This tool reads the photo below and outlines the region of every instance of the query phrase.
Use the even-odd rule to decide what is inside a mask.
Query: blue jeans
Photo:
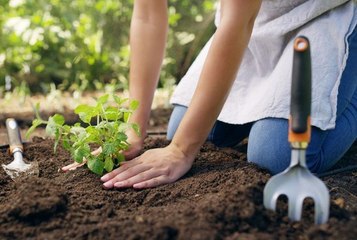
[[[315,173],[320,173],[326,171],[339,161],[351,146],[357,137],[357,30],[355,29],[353,33],[349,38],[349,57],[344,71],[342,75],[341,82],[339,87],[337,109],[336,128],[329,130],[322,130],[312,126],[311,139],[306,152],[306,163],[310,170]],[[267,118],[255,122],[242,125],[237,125],[225,123],[217,120],[207,139],[220,147],[231,147],[241,142],[244,138],[249,137],[247,155],[248,161],[268,170],[274,174],[281,172],[287,168],[290,164],[291,150],[289,142],[287,141],[288,131],[288,122],[286,119],[272,118]],[[175,105],[174,109],[169,122],[167,138],[171,140],[187,108],[180,105]]]

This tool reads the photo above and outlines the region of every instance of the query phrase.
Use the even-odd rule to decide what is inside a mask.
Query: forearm
[[[145,135],[154,94],[157,84],[164,55],[168,24],[167,7],[167,0],[136,0],[134,4],[134,10],[130,30],[130,47],[131,51],[130,66],[130,75],[129,90],[130,98],[138,100],[140,104],[138,109],[134,113],[131,118],[131,121],[140,124],[142,134]]]
[[[228,6],[222,6],[224,16],[222,17],[220,25],[216,32],[202,71],[199,82],[189,107],[172,141],[175,146],[182,150],[185,155],[192,156],[198,152],[200,147],[206,139],[208,134],[217,118],[228,95],[230,89],[234,81],[245,50],[249,41],[255,17],[260,7],[260,1],[254,1],[255,6],[248,6],[249,12],[245,9],[239,9],[245,12],[246,16],[241,16],[229,15],[238,13],[233,13],[229,8],[230,1],[222,1],[222,3],[229,2]]]

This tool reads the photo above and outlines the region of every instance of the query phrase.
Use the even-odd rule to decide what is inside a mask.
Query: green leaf
[[[108,102],[109,94],[106,94],[98,98],[97,102],[98,104],[102,104],[102,105]]]
[[[115,158],[116,165],[120,165],[118,164],[122,162],[125,161],[125,156],[121,153],[118,152],[115,157]]]
[[[107,172],[111,172],[113,170],[114,164],[112,158],[110,156],[106,156],[104,164],[104,168]]]
[[[129,123],[121,123],[118,128],[118,131],[121,132],[125,132],[129,129],[132,128],[131,124]]]
[[[118,104],[116,105],[120,106],[127,101],[128,101],[128,98],[121,98],[115,95],[113,95],[114,101]]]
[[[97,130],[96,127],[92,126],[88,126],[85,130],[87,134],[86,135],[86,141],[89,142],[95,142],[99,144],[100,145],[101,145],[100,140],[100,135],[101,135],[100,131]]]
[[[98,108],[83,104],[78,106],[77,106],[74,111],[77,115],[78,114],[80,119],[84,122],[90,124],[91,119],[99,114]]]
[[[81,163],[83,162],[83,158],[85,158],[90,155],[90,149],[89,145],[85,144],[86,145],[83,145],[74,150],[73,155],[73,157],[76,162]]]
[[[49,117],[48,122],[46,128],[46,133],[52,136],[58,137],[59,129],[61,128],[65,121],[63,116],[59,114],[55,114],[54,116]]]
[[[118,119],[119,115],[118,109],[115,107],[110,106],[106,108],[104,114],[105,118],[112,121],[116,121]]]
[[[119,162],[119,163],[125,161],[125,156],[123,154],[119,153],[117,156],[117,158]]]
[[[65,150],[70,150],[71,149],[71,145],[69,141],[67,140],[69,139],[63,139],[62,142],[62,146],[63,146]]]
[[[32,126],[30,127],[26,133],[25,138],[28,139],[29,137],[38,126],[42,124],[46,124],[48,122],[38,119],[34,119],[32,122]]]
[[[126,124],[129,120],[129,118],[131,114],[130,112],[124,112],[123,115],[123,120]]]
[[[37,119],[42,120],[42,119],[39,113],[40,111],[40,103],[39,102],[37,103],[36,104],[34,108],[35,114]]]
[[[93,157],[92,159],[92,157],[88,159],[87,165],[90,170],[95,173],[99,175],[101,175],[103,174],[104,166],[104,162],[99,160],[97,157]]]
[[[133,111],[125,108],[120,108],[120,110],[118,111],[122,112],[123,116],[123,120],[124,122],[128,122],[131,115]]]
[[[122,132],[118,132],[116,136],[116,140],[121,141],[126,141],[128,137],[127,136],[126,134]]]
[[[68,134],[66,133],[70,133],[71,127],[67,125],[63,125],[62,128],[62,132]]]
[[[73,127],[70,129],[70,133],[74,134],[79,138],[77,139],[82,140],[86,137],[87,133],[86,130],[82,127]]]
[[[56,114],[49,118],[49,119],[53,120],[53,122],[57,124],[62,126],[65,122],[65,120],[63,116],[59,114]]]
[[[141,136],[140,129],[139,125],[135,123],[134,123],[130,126],[132,126],[132,128],[139,137]]]
[[[59,142],[61,138],[60,129],[56,129],[55,132],[55,138],[54,149],[54,153],[56,153],[57,147]]]
[[[105,156],[114,154],[116,152],[116,148],[114,144],[109,142],[105,142],[102,147],[103,149],[103,151],[102,151]]]
[[[135,100],[132,100],[130,103],[129,108],[130,110],[135,111],[139,106],[139,101]]]

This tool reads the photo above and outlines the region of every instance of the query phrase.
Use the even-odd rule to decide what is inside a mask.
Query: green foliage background
[[[0,92],[5,90],[5,78],[11,77],[13,86],[30,88],[31,92],[37,92],[46,93],[50,91],[50,84],[54,83],[59,89],[72,91],[101,90],[107,85],[111,85],[117,90],[126,89],[128,84],[129,52],[128,40],[130,20],[132,12],[133,0],[0,0]],[[160,80],[160,87],[169,87],[179,81],[202,47],[214,30],[213,17],[216,0],[170,0],[169,5],[169,18],[170,30],[166,56]]]

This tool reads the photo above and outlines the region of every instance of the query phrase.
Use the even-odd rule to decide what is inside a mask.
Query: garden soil
[[[331,195],[330,217],[326,224],[316,226],[313,222],[313,202],[309,199],[305,201],[302,222],[293,222],[288,219],[286,199],[279,199],[277,213],[266,209],[262,205],[264,186],[271,175],[246,161],[246,143],[232,149],[220,149],[209,143],[205,144],[198,155],[191,170],[175,183],[144,190],[125,189],[121,190],[104,190],[98,176],[83,168],[65,173],[58,170],[64,165],[72,162],[68,153],[59,147],[57,154],[53,154],[53,140],[44,138],[35,137],[32,142],[25,144],[25,160],[38,160],[40,168],[40,177],[29,177],[13,182],[0,167],[0,239],[244,239],[357,239],[357,197],[356,172],[350,171],[328,176],[322,178],[327,185]],[[336,168],[340,168],[357,162],[357,144],[355,143]],[[145,150],[165,146],[170,143],[162,137],[151,137],[145,140]],[[5,146],[0,151],[0,164],[9,163],[11,159]],[[163,122],[155,125],[155,121],[151,124],[154,129],[167,123]]]

